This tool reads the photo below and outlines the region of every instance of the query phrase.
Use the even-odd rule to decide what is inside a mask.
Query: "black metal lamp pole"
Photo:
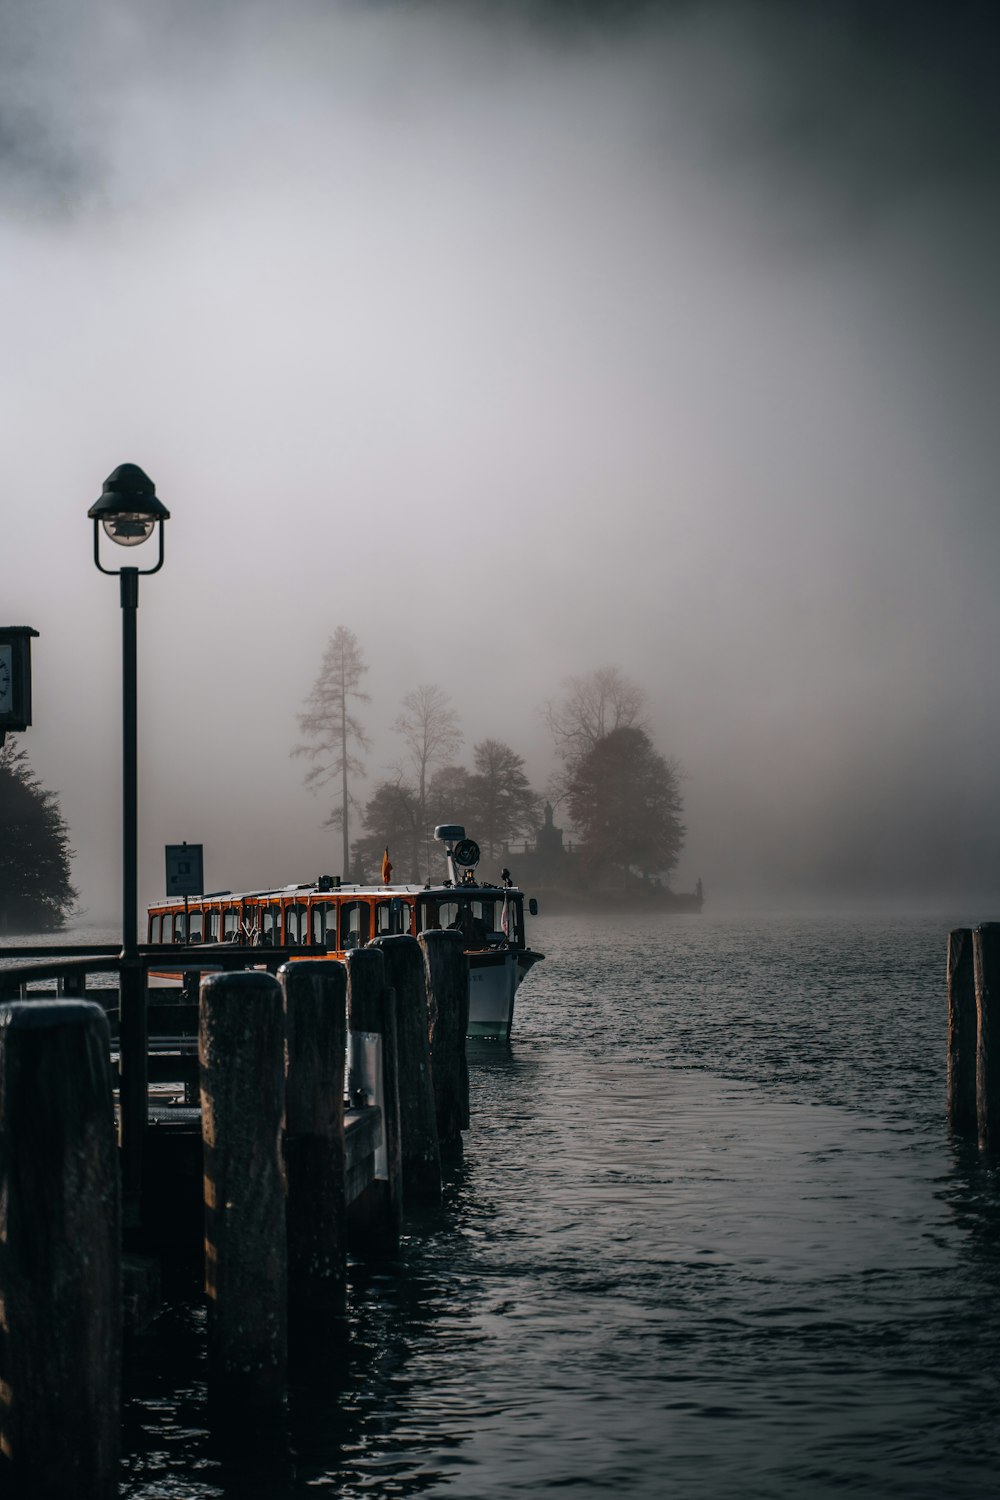
[[[119,1140],[121,1155],[124,1223],[135,1228],[141,1219],[142,1147],[146,1127],[148,1094],[146,992],[137,936],[138,875],[137,680],[137,619],[139,575],[157,573],[164,563],[163,524],[170,514],[155,496],[155,486],[137,465],[123,464],[106,479],[101,497],[87,513],[94,521],[94,561],[100,572],[119,576],[122,625],[123,738],[122,743],[122,948],[120,957]],[[158,530],[158,559],[154,567],[107,569],[100,560],[100,526],[115,543],[126,546],[140,545]]]
[[[123,959],[137,955],[137,912],[138,894],[137,861],[138,825],[137,814],[138,794],[137,771],[137,641],[138,569],[124,566],[120,571],[120,594],[122,613],[122,674],[123,696],[122,722],[123,730],[122,760],[123,792],[122,819],[122,931]]]

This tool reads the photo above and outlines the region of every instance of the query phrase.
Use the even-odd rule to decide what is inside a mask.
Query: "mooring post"
[[[376,1151],[375,1178],[349,1206],[348,1217],[350,1244],[355,1253],[366,1256],[392,1255],[398,1248],[402,1211],[396,1011],[395,996],[387,984],[384,955],[372,946],[349,952],[346,959],[348,1024],[348,1085],[352,1103],[379,1106],[382,1116],[382,1143]]]
[[[985,923],[973,930],[973,946],[977,1021],[976,1084],[979,1143],[982,1150],[1000,1151],[1000,923]]]
[[[274,977],[257,971],[209,974],[201,981],[199,1034],[205,1210],[205,1283],[208,1302],[209,1395],[218,1410],[263,1411],[279,1407],[284,1397],[287,1362],[287,1270],[284,1179],[281,1142],[284,1108],[284,1025],[282,989]]]
[[[120,1433],[122,1310],[120,1186],[115,1143],[108,1022],[101,1006],[81,1001],[34,1001],[0,1006],[0,1198],[3,1204],[0,1249],[0,1493],[25,1500],[104,1500],[117,1494]]]
[[[976,1134],[978,1127],[977,1094],[977,1010],[972,928],[956,928],[949,933],[947,977],[948,1030],[947,1084],[947,1114],[949,1127],[955,1132]]]
[[[466,1049],[469,1009],[469,973],[462,933],[446,930],[431,930],[421,934],[418,939],[424,958],[430,1025],[430,1052],[439,1144],[442,1158],[456,1158],[462,1155],[462,1130],[469,1126],[469,1085]]]
[[[346,969],[342,963],[316,960],[284,964],[277,974],[284,994],[286,1049],[286,1111],[284,1149],[287,1190],[286,1220],[287,1224],[289,1308],[293,1338],[311,1331],[311,1321],[345,1312],[347,1238],[345,1188],[344,1089],[346,1054]]]
[[[423,957],[417,939],[407,934],[379,937],[374,943],[384,954],[388,982],[395,992],[399,1083],[402,1189],[404,1203],[437,1203],[441,1196],[441,1169],[429,1042],[429,1020]]]

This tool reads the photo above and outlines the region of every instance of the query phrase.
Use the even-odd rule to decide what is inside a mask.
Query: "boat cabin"
[[[468,950],[505,947],[525,949],[524,894],[516,888],[462,883],[457,885],[372,887],[345,885],[323,876],[318,882],[244,893],[219,892],[193,898],[161,900],[148,906],[147,942],[190,945],[232,943],[246,946],[303,948],[321,947],[338,956],[381,935],[413,934],[442,927],[463,932]]]

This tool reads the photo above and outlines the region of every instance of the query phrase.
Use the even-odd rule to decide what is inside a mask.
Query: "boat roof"
[[[429,885],[413,884],[367,885],[342,883],[336,888],[309,882],[280,887],[243,891],[218,890],[190,897],[188,901],[229,900],[234,902],[250,898],[260,899],[264,897],[287,898],[298,896],[391,898],[395,896],[430,896],[451,901],[457,897],[497,897],[505,894],[522,895],[518,886],[505,887],[493,884]],[[183,904],[184,896],[164,896],[149,904],[147,909],[162,906],[174,906]]]

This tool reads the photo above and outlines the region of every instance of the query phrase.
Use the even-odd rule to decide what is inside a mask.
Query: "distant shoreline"
[[[666,914],[685,913],[701,913],[705,899],[694,893],[677,893],[666,890],[643,893],[603,891],[569,891],[557,888],[535,887],[531,891],[538,902],[540,915],[551,915],[599,912],[658,912]]]

